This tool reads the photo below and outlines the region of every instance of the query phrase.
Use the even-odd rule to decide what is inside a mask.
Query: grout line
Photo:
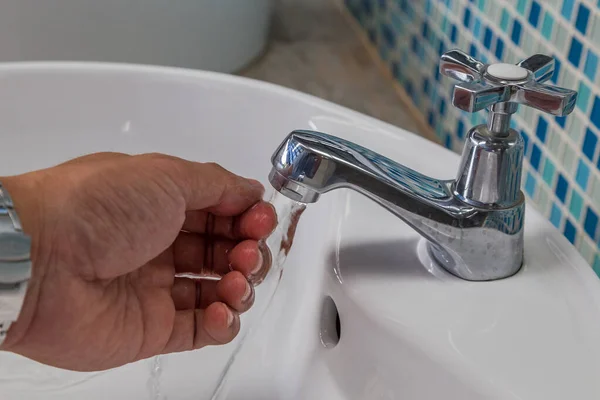
[[[389,80],[393,87],[401,102],[407,109],[419,128],[419,132],[415,132],[425,138],[436,143],[441,144],[432,128],[430,127],[421,111],[414,104],[404,89],[393,77],[388,67],[380,57],[376,49],[373,47],[364,30],[346,8],[342,0],[331,0],[336,4],[339,10],[357,36],[384,77]]]

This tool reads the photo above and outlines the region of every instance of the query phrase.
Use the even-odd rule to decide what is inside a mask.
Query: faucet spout
[[[323,194],[336,189],[346,188],[354,190],[366,196],[385,208],[413,228],[427,240],[431,255],[444,268],[460,278],[476,281],[494,280],[515,274],[521,268],[523,253],[523,230],[524,200],[522,194],[511,206],[489,205],[465,202],[455,191],[455,181],[431,178],[357,144],[319,132],[300,130],[290,133],[273,154],[270,182],[277,191],[294,200],[306,203],[315,203]]]

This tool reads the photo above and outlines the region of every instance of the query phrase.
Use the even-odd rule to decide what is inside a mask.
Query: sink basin
[[[408,226],[372,202],[351,191],[337,191],[325,196],[303,214],[280,284],[270,307],[267,287],[258,287],[256,307],[242,318],[243,329],[253,328],[230,371],[225,399],[275,399],[515,399],[532,400],[600,398],[600,282],[574,248],[532,207],[526,211],[525,262],[521,271],[511,278],[492,282],[466,282],[444,272],[429,257],[422,239]],[[318,130],[354,141],[431,176],[452,179],[459,162],[457,155],[410,133],[330,103],[277,86],[220,74],[155,67],[55,63],[5,65],[0,67],[0,128],[3,175],[46,167],[83,154],[98,151],[161,152],[199,161],[216,161],[235,172],[267,182],[271,154],[287,133],[295,129]],[[149,359],[100,373],[77,373],[48,367],[9,353],[0,353],[0,391],[2,399],[209,399],[238,341],[229,345]]]

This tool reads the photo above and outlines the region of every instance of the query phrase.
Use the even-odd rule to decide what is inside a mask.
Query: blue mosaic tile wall
[[[522,133],[526,143],[523,188],[529,202],[542,212],[580,252],[600,277],[600,74],[598,67],[600,52],[600,0],[345,0],[346,6],[363,28],[382,59],[417,107],[423,111],[428,122],[446,147],[461,152],[465,134],[472,126],[486,122],[486,113],[469,114],[452,107],[450,79],[441,77],[438,71],[439,55],[449,49],[458,48],[485,62],[517,62],[535,53],[547,54],[556,57],[556,70],[551,83],[579,91],[576,110],[567,118],[556,118],[523,106],[513,118],[513,127]]]

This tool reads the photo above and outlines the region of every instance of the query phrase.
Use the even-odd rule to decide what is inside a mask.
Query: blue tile
[[[568,58],[571,63],[576,67],[578,67],[580,63],[582,51],[583,49],[582,43],[574,37],[573,36],[571,43],[570,50],[569,48]]]
[[[575,23],[576,28],[582,33],[585,34],[588,24],[590,13],[590,11],[588,7],[587,7],[582,3],[580,3]]]
[[[388,47],[389,48],[395,48],[396,42],[396,36],[394,32],[389,25],[385,24],[381,24],[380,29],[381,34],[384,39],[385,43]]]
[[[525,183],[525,190],[527,194],[531,197],[535,197],[536,183],[535,179],[533,176],[530,172],[527,172],[527,175]]]
[[[439,26],[440,30],[442,33],[446,33],[448,28],[448,20],[447,16],[443,16],[443,18],[441,22],[441,25]],[[446,34],[449,35],[449,33]]]
[[[457,29],[456,25],[452,24],[454,25],[451,26],[450,39],[453,43],[456,43],[457,39]]]
[[[372,3],[368,0],[363,0],[361,3],[362,8],[362,12],[367,16],[369,16],[369,17],[373,15],[373,10]]]
[[[576,173],[575,179],[579,186],[585,191],[587,190],[590,172],[589,167],[585,163],[584,161],[580,159],[578,165],[578,167]]]
[[[444,99],[441,99],[439,105],[439,113],[441,117],[445,116],[446,107],[446,103]]]
[[[447,134],[445,140],[445,147],[449,149],[452,149],[452,135],[448,133]]]
[[[597,276],[600,278],[600,254],[596,254],[592,267]],[[600,6],[600,0],[599,1],[599,8]]]
[[[513,25],[511,36],[511,40],[517,45],[519,45],[520,44],[522,27],[521,23],[517,20],[515,18]]]
[[[387,4],[386,0],[378,0],[378,5],[381,10],[385,10],[387,8]]]
[[[471,10],[468,8],[470,7],[465,7],[465,9],[463,19],[463,25],[467,28],[471,27],[470,26],[471,20],[471,15],[472,17]]]
[[[492,30],[488,27],[486,27],[484,32],[484,36],[483,43],[485,47],[489,50],[491,47],[493,37]]]
[[[559,173],[555,189],[555,193],[558,199],[563,203],[565,203],[566,195],[567,195],[568,187],[569,186],[567,181],[563,175]]]
[[[429,79],[428,78],[424,78],[423,81],[423,90],[422,90],[425,94],[429,95],[430,83]]]
[[[535,28],[538,25],[540,17],[541,8],[538,2],[534,0],[533,0],[530,11],[529,16],[529,21]]]
[[[598,137],[593,131],[588,128],[585,135],[583,143],[582,148],[583,153],[587,156],[590,161],[593,161],[593,159],[598,141]]]
[[[405,14],[406,12],[407,14],[409,5],[408,4],[408,0],[401,0],[400,5],[401,9]]]
[[[548,124],[548,123],[544,117],[540,116],[538,118],[538,122],[536,131],[536,135],[540,140],[543,143],[545,143],[547,134]]]
[[[577,99],[577,107],[586,114],[587,114],[590,99],[591,95],[591,91],[589,87],[585,83],[582,79],[579,84],[578,94]]]
[[[598,129],[600,129],[600,97],[596,96],[594,102],[594,103],[590,117],[591,120]]]
[[[500,38],[498,36],[497,40],[495,52],[495,56],[499,59],[498,60],[502,61],[504,50],[504,41]]]
[[[560,209],[556,204],[557,203],[553,203],[552,206],[550,216],[550,220],[553,225],[557,228],[560,228],[560,224],[562,217],[562,213]]]
[[[404,87],[407,93],[410,97],[413,97],[414,91],[413,86],[411,81],[407,80],[406,80],[404,84]]]
[[[553,55],[554,61],[555,59],[555,64],[554,73],[551,79],[552,82],[556,84],[558,81],[559,75],[561,70],[561,66],[562,66],[561,62],[556,55]]]
[[[563,5],[561,11],[561,13],[565,19],[570,20],[572,16],[574,5],[574,0],[564,0]]]
[[[544,20],[542,26],[542,34],[547,40],[551,40],[552,36],[553,29],[554,23],[554,19],[552,15],[548,12],[546,12],[544,18]]]
[[[425,15],[430,15],[432,8],[432,0],[427,0],[425,6]]]
[[[527,3],[527,1],[525,0],[518,0],[517,3],[517,10],[519,13],[520,14],[524,16],[525,14]]]
[[[565,225],[564,230],[563,232],[565,237],[573,244],[575,244],[576,230],[576,229],[572,222],[568,219],[567,218]]]
[[[414,54],[417,54],[418,52],[419,46],[419,42],[416,36],[413,35],[411,38],[411,49]]]
[[[501,27],[502,31],[507,32],[508,30],[509,19],[510,19],[509,15],[506,9],[504,7],[502,10],[500,24],[500,29]]]
[[[440,41],[439,47],[438,51],[440,56],[446,52],[446,47],[444,41]]]
[[[529,137],[527,133],[525,131],[521,130],[521,135],[523,139],[524,143],[524,155],[527,156],[528,156],[529,152],[528,148],[529,142]]]
[[[541,151],[539,147],[534,143],[532,147],[532,149],[530,157],[530,163],[535,169],[539,171],[539,169],[541,158]]]
[[[598,65],[598,58],[596,54],[591,50],[593,49],[588,49],[586,60],[584,68],[584,74],[593,82],[595,79],[597,69]]]
[[[476,46],[472,43],[471,42],[469,49],[469,54],[471,57],[478,58],[477,55],[477,50]]]
[[[462,119],[458,119],[457,124],[457,130],[456,128],[457,136],[461,139],[463,139],[465,136],[465,125]]]
[[[591,239],[596,240],[596,234],[598,223],[598,216],[588,205],[584,222],[584,228],[585,232],[589,235]]]
[[[480,37],[481,29],[481,23],[480,19],[476,17],[475,20],[473,28],[473,35],[475,38],[479,38]]]
[[[429,32],[429,26],[427,22],[425,20],[422,25],[422,31],[421,29],[422,35],[422,36],[425,40],[428,36]]]
[[[566,125],[567,116],[557,116],[556,115],[555,120],[559,126],[560,126],[564,129]]]
[[[436,122],[435,118],[435,114],[434,114],[433,110],[430,110],[428,114],[428,116],[427,120],[430,126],[435,126]]]

